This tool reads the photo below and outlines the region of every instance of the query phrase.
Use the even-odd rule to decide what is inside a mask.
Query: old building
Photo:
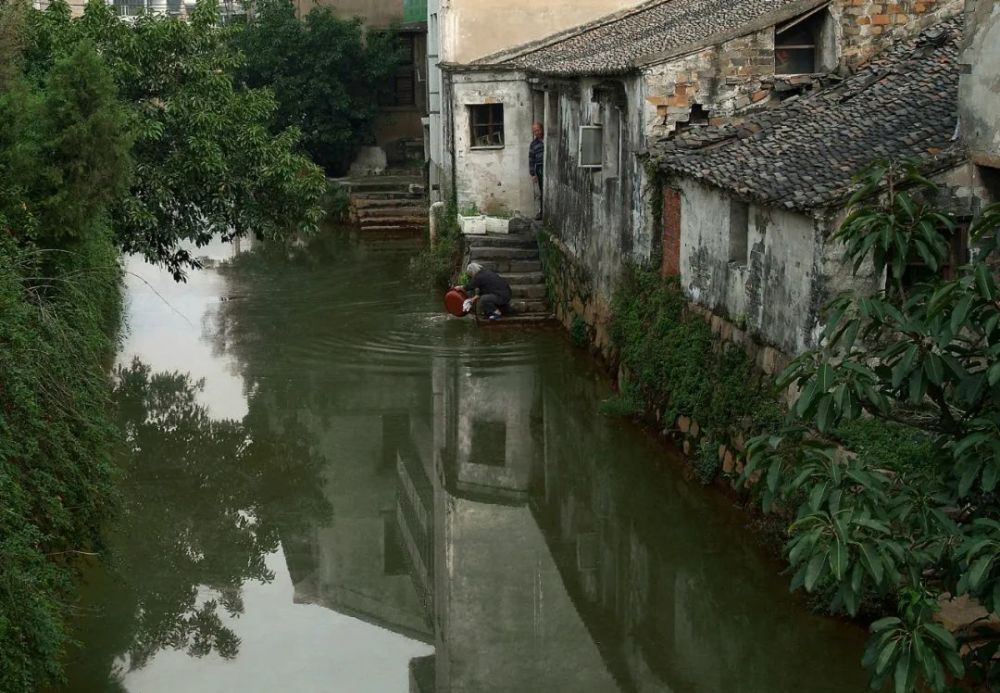
[[[1000,203],[1000,86],[997,81],[997,74],[1000,63],[1000,0],[966,0],[966,34],[960,60],[965,68],[960,80],[960,113],[963,135],[968,145],[971,159],[977,167],[992,201]]]
[[[728,320],[732,329],[791,355],[816,345],[821,326],[821,309],[838,291],[876,291],[885,278],[865,273],[855,277],[843,262],[842,246],[830,240],[846,214],[845,203],[855,186],[851,177],[875,159],[912,159],[941,184],[943,197],[960,219],[974,216],[984,191],[957,135],[960,21],[954,19],[929,29],[914,40],[903,41],[836,86],[747,118],[740,124],[698,128],[653,146],[652,159],[669,180],[663,190],[662,247],[664,273],[679,275],[681,286],[693,302]],[[957,237],[949,270],[967,261],[966,243]]]
[[[384,30],[391,28],[396,30],[403,45],[404,58],[381,104],[380,116],[375,125],[375,140],[362,155],[359,170],[381,170],[388,166],[396,167],[419,166],[423,159],[423,119],[427,113],[426,52],[426,0],[291,0],[299,17],[303,17],[316,7],[330,7],[338,17],[362,19],[366,29]]]
[[[427,40],[428,114],[425,133],[432,200],[443,200],[450,194],[451,150],[450,107],[447,99],[443,99],[441,63],[466,63],[509,47],[541,39],[554,33],[572,28],[616,10],[637,4],[638,0],[568,0],[544,3],[513,0],[504,3],[501,15],[496,4],[482,0],[427,0]]]
[[[654,0],[562,33],[465,64],[445,64],[443,107],[448,150],[446,179],[452,186],[460,208],[473,205],[489,213],[532,215],[538,209],[526,164],[532,121],[543,122],[546,135],[545,184],[545,220],[570,258],[580,264],[591,285],[589,319],[602,342],[610,299],[625,260],[647,260],[659,245],[647,197],[648,179],[641,156],[653,142],[704,124],[723,125],[753,113],[767,111],[838,82],[876,53],[960,11],[957,1],[883,3],[848,0],[757,0],[734,5],[723,0]]]

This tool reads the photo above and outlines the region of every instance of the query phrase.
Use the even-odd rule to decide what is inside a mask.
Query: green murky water
[[[863,691],[860,631],[811,615],[789,595],[778,566],[752,545],[741,514],[720,497],[686,481],[661,447],[632,425],[600,417],[597,405],[610,393],[605,379],[560,333],[482,329],[442,314],[439,297],[406,285],[406,249],[329,240],[291,257],[257,250],[192,276],[186,286],[137,261],[129,264],[129,334],[120,357],[120,408],[130,447],[122,462],[123,515],[108,537],[112,567],[88,569],[67,691],[87,692],[295,691],[460,693],[621,691],[790,693]],[[219,245],[203,251],[219,260],[233,250]]]

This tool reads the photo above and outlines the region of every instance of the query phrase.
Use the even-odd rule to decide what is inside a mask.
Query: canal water
[[[333,234],[300,251],[257,249],[237,255],[224,244],[201,250],[210,265],[181,284],[138,260],[129,261],[127,333],[118,361],[117,401],[127,445],[121,456],[123,514],[108,533],[109,564],[88,567],[75,631],[80,644],[69,656],[67,691],[194,692],[646,692],[839,693],[864,690],[860,630],[810,614],[788,590],[779,566],[753,544],[742,514],[720,496],[684,479],[678,461],[636,427],[597,413],[610,391],[605,377],[560,332],[489,329],[443,315],[440,297],[406,281],[407,249],[390,244],[360,244]]]

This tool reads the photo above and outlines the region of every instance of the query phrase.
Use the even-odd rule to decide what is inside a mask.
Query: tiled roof
[[[880,159],[917,159],[929,171],[956,164],[963,151],[956,137],[959,67],[957,60],[961,20],[951,20],[929,29],[915,39],[898,44],[869,63],[864,69],[837,85],[749,116],[736,125],[696,127],[650,146],[650,156],[664,172],[685,175],[763,203],[801,210],[832,206],[843,201],[853,188],[852,177],[872,161]]]
[[[641,60],[663,53],[711,43],[711,39],[735,31],[737,36],[754,30],[748,25],[761,18],[785,8],[792,10],[791,14],[822,4],[822,0],[674,0],[653,0],[626,11],[620,12],[548,38],[475,60],[474,65],[499,65],[548,74],[610,74],[628,72]]]

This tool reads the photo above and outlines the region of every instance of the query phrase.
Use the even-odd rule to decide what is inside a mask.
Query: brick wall
[[[662,257],[661,272],[663,276],[676,276],[680,274],[681,209],[680,192],[668,186],[664,186],[662,192]]]
[[[895,2],[880,0],[835,0],[831,10],[839,16],[842,35],[842,63],[848,66],[856,66],[864,62],[883,47],[892,41],[911,36],[961,10],[961,0],[899,0]]]

